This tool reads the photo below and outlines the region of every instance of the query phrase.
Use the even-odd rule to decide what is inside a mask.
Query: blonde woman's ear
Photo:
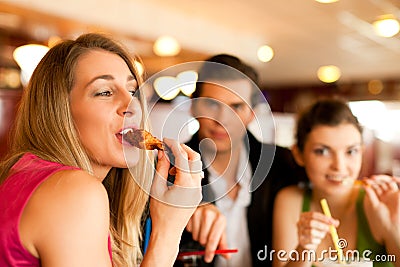
[[[296,162],[299,166],[304,166],[304,163],[303,156],[297,145],[293,145],[291,148],[291,151],[294,158]]]

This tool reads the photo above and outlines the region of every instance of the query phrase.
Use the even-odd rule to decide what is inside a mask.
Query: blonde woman
[[[181,234],[201,197],[200,182],[201,163],[199,155],[187,147],[170,140],[164,140],[171,148],[176,157],[177,172],[174,186],[167,187],[165,180],[168,174],[169,163],[164,153],[159,150],[156,168],[154,172],[152,153],[127,145],[122,138],[121,131],[131,128],[147,128],[144,96],[139,91],[141,80],[130,56],[119,44],[108,37],[98,34],[85,34],[74,40],[64,41],[49,50],[36,69],[24,94],[17,117],[11,151],[0,166],[0,266],[133,266],[172,266],[177,254]],[[147,192],[151,185],[153,196],[150,200],[150,212],[153,228],[146,254],[142,255],[140,247],[142,237],[141,230],[142,215],[149,198]],[[182,199],[186,208],[168,204],[179,204]]]

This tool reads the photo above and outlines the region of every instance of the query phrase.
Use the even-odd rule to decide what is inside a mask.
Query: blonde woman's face
[[[342,190],[346,188],[352,188],[346,183],[357,178],[360,172],[362,161],[362,153],[363,151],[361,134],[354,125],[348,123],[344,123],[337,126],[317,126],[311,131],[305,143],[304,150],[301,156],[301,163],[305,168],[308,175],[315,188],[326,190]]]
[[[81,141],[83,145],[87,150],[89,154],[95,174],[101,177],[105,175],[111,167],[127,167],[124,155],[122,137],[120,133],[124,128],[124,116],[129,120],[129,127],[138,128],[140,123],[142,114],[139,100],[133,96],[138,88],[137,82],[124,61],[121,57],[106,51],[94,50],[80,57],[75,70],[75,82],[70,94],[70,102],[72,115]],[[131,166],[137,162],[139,158],[139,152],[137,148],[130,148],[129,165]]]

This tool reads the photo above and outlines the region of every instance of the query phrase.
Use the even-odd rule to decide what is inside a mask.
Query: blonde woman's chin
[[[138,148],[133,147],[129,147],[124,149],[124,162],[125,166],[123,167],[129,167],[127,168],[133,167],[137,165],[140,157],[140,153]]]

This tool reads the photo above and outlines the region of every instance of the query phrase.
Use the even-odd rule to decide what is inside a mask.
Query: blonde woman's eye
[[[106,90],[108,91],[102,91],[95,94],[95,96],[111,96],[112,95],[112,91]]]
[[[140,97],[140,90],[136,89],[135,90],[131,90],[129,91],[133,98],[134,97],[139,99]]]

